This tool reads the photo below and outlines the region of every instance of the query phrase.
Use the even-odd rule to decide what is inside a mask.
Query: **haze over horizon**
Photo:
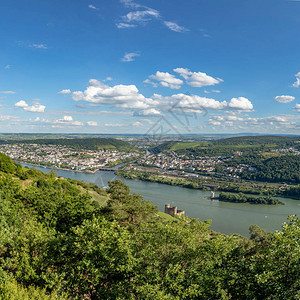
[[[152,130],[166,134],[220,134],[225,133],[300,134],[300,41],[299,37],[300,19],[300,1],[276,0],[251,1],[221,0],[161,1],[103,0],[50,1],[52,2],[10,0],[3,1],[0,16],[1,47],[0,54],[0,132],[49,133],[143,134]]]

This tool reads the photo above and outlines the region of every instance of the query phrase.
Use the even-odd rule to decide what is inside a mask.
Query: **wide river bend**
[[[248,237],[249,235],[249,225],[256,224],[269,231],[280,230],[282,223],[286,221],[288,215],[293,214],[300,215],[300,200],[284,198],[278,198],[287,204],[283,206],[260,205],[242,204],[214,201],[209,200],[210,192],[189,189],[157,183],[145,182],[138,180],[128,180],[117,176],[111,171],[99,171],[95,173],[86,173],[55,169],[58,176],[84,181],[88,183],[92,182],[101,187],[106,187],[109,180],[120,179],[130,187],[131,192],[135,192],[142,195],[146,200],[151,200],[154,205],[157,205],[162,212],[166,203],[170,203],[172,207],[175,205],[180,209],[184,210],[187,216],[193,218],[197,218],[201,221],[209,219],[212,219],[211,229],[227,234],[238,233]],[[34,166],[35,168],[45,172],[51,171],[52,169],[38,166]],[[22,164],[24,166],[32,167],[32,165]]]

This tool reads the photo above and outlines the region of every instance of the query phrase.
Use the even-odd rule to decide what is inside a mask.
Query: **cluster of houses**
[[[139,165],[150,166],[168,170],[174,169],[179,170],[183,170],[192,172],[195,171],[203,171],[212,172],[215,168],[215,166],[223,162],[221,157],[203,157],[196,159],[190,159],[183,155],[179,155],[174,152],[171,152],[167,154],[159,153],[161,154],[149,154],[143,157],[138,159],[137,162]]]
[[[272,152],[284,154],[289,154],[300,155],[300,151],[296,149],[293,147],[288,147],[290,148],[286,148],[271,150],[271,152]]]
[[[104,167],[109,166],[113,163],[135,158],[140,155],[137,153],[129,153],[114,151],[107,151],[79,150],[75,150],[66,146],[54,145],[24,144],[4,144],[0,146],[0,152],[4,153],[16,161],[48,166],[59,168],[64,168],[79,171],[96,171]]]

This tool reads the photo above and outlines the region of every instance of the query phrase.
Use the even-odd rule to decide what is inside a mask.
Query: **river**
[[[289,199],[285,198],[278,198],[287,204],[283,206],[241,204],[224,202],[220,202],[216,200],[209,200],[210,192],[189,189],[157,183],[145,182],[138,180],[128,180],[117,176],[111,171],[99,171],[95,173],[86,173],[54,169],[58,176],[84,181],[88,183],[92,182],[101,187],[107,187],[108,180],[120,179],[130,187],[131,191],[140,194],[147,200],[151,200],[154,205],[157,205],[162,212],[166,203],[170,203],[172,207],[175,205],[180,209],[184,210],[187,216],[193,218],[197,218],[201,221],[209,219],[212,219],[211,229],[227,234],[238,233],[244,236],[249,236],[249,225],[256,224],[268,231],[280,230],[282,223],[286,221],[288,215],[293,214],[300,215],[300,200]],[[35,166],[34,167],[44,172],[50,172],[53,169]],[[21,165],[31,167],[31,165],[25,164]]]

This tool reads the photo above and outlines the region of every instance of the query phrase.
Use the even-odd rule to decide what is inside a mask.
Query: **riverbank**
[[[300,200],[299,197],[292,194],[288,194],[282,189],[282,185],[276,184],[264,184],[252,182],[246,182],[228,181],[213,179],[207,180],[196,178],[183,177],[165,174],[160,174],[157,172],[149,172],[134,170],[126,170],[118,170],[114,173],[122,178],[129,179],[134,179],[141,180],[147,182],[152,182],[164,184],[198,190],[207,191],[211,189],[216,190],[223,192],[250,194],[258,196],[262,194],[266,196],[270,195],[278,197],[291,198],[296,200]],[[292,186],[288,189],[298,189],[298,186]]]
[[[54,166],[46,166],[42,164],[35,164],[30,162],[22,161],[15,161],[20,164],[25,164],[30,165],[34,167],[48,168],[51,169],[60,170],[76,172],[81,173],[88,173],[93,174],[99,171],[101,169],[93,170],[75,170],[66,168],[62,168]]]
[[[42,164],[36,164],[24,161],[14,161],[20,164],[24,164],[29,165],[35,167],[46,168],[48,169],[61,170],[73,172],[79,173],[94,174],[100,171],[108,171],[112,172],[116,170],[117,170],[118,167],[124,165],[124,163],[121,163],[114,166],[105,168],[105,167],[94,170],[76,170],[54,166],[46,166]]]

